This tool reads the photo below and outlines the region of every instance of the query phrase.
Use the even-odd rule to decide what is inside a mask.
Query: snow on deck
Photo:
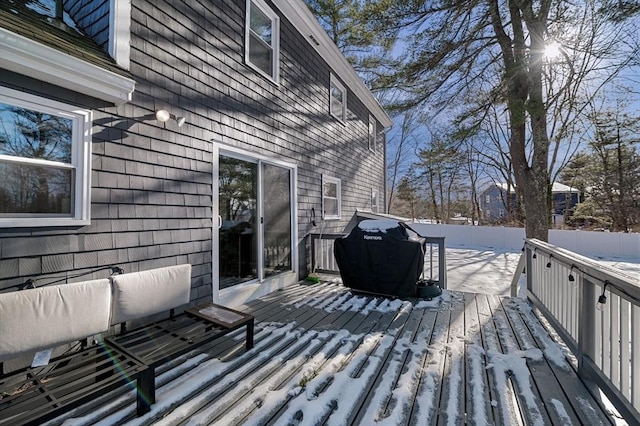
[[[317,284],[298,284],[249,303],[241,309],[256,315],[255,347],[247,352],[244,348],[244,328],[209,347],[173,362],[156,371],[157,401],[146,416],[135,418],[135,393],[123,388],[57,419],[50,424],[81,425],[175,425],[179,424],[254,425],[349,425],[506,424],[551,425],[612,424],[612,417],[590,393],[575,373],[573,364],[567,361],[566,350],[553,340],[525,301],[491,295],[444,291],[443,295],[431,301],[413,299],[405,301],[353,294],[335,279]]]

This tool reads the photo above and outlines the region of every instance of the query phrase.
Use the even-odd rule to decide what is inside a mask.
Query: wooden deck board
[[[496,296],[487,296],[501,343],[505,354],[510,355],[515,355],[514,362],[515,360],[514,370],[509,371],[510,378],[514,385],[515,391],[519,397],[520,413],[526,424],[558,424],[551,421],[546,409],[542,403],[542,399],[535,384],[532,380],[532,371],[537,371],[537,366],[536,357],[540,352],[534,347],[532,352],[527,348],[521,347],[512,330],[502,306],[500,299]],[[528,376],[518,375],[518,367],[522,366],[524,362],[528,368]]]
[[[135,402],[124,390],[77,409],[58,420],[73,419],[73,424],[93,424],[102,418],[106,424],[204,424],[237,425],[340,424],[355,425],[498,424],[612,424],[611,420],[577,376],[570,363],[561,367],[543,354],[554,344],[526,302],[488,295],[447,292],[440,298],[428,303],[415,299],[403,301],[352,293],[338,283],[325,282],[318,284],[301,283],[248,303],[240,309],[256,316],[255,348],[246,352],[242,333],[233,333],[218,342],[159,368],[156,380],[158,401],[146,417],[135,418]]]
[[[529,361],[529,365],[533,384],[537,390],[542,400],[538,406],[545,409],[553,424],[581,424],[572,406],[572,402],[567,398],[555,376],[552,367],[555,364],[544,358],[538,361]],[[524,323],[517,311],[504,307],[504,311],[513,330],[514,336],[523,350],[539,347],[537,343]],[[566,368],[570,368],[568,363],[565,362]]]
[[[490,402],[494,407],[496,424],[503,425],[518,424],[522,424],[522,417],[520,413],[520,408],[512,382],[508,377],[495,375],[494,360],[491,359],[491,353],[503,353],[503,348],[498,335],[491,310],[486,295],[477,295],[476,300],[482,340],[482,349],[485,355],[485,361],[487,366],[489,379],[490,393],[494,399]]]
[[[490,385],[490,376],[486,367],[486,358],[482,348],[481,326],[479,321],[477,300],[475,294],[464,294],[465,304],[465,327],[466,331],[465,348],[466,355],[465,394],[466,412],[475,412],[479,423],[482,423],[483,418],[488,424],[496,424],[499,417],[496,409],[490,402],[497,399],[495,392],[495,386]],[[482,399],[483,394],[488,396]]]
[[[553,376],[548,378],[560,387],[567,403],[565,407],[572,419],[576,419],[574,424],[609,425],[613,422],[601,409],[586,411],[581,405],[581,401],[586,401],[588,406],[597,407],[603,402],[597,402],[578,377],[573,364],[566,359],[562,365],[558,365],[547,358],[545,360]],[[528,305],[522,308],[522,303],[511,300],[504,300],[503,304],[510,305],[508,310],[513,317],[519,316],[523,324],[527,329],[538,347],[545,348],[552,340],[547,331],[537,318],[533,317],[531,309]]]

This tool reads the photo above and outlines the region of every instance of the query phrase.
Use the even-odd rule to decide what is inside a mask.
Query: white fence
[[[535,239],[526,240],[525,249],[527,288],[527,296],[546,317],[578,359],[579,374],[596,381],[626,419],[640,421],[640,287],[635,279],[575,253]]]
[[[640,234],[616,233],[574,230],[549,230],[549,242],[555,245],[577,253],[589,256],[610,256],[633,259],[640,259]],[[411,223],[412,227],[420,230],[421,234],[436,237],[446,237],[446,245],[450,247],[461,246],[503,248],[518,251],[524,246],[525,232],[523,228],[454,225]]]

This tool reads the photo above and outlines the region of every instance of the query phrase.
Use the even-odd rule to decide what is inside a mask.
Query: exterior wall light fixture
[[[183,126],[186,122],[186,118],[184,117],[178,117],[166,110],[162,109],[161,110],[157,110],[155,114],[156,118],[159,122],[166,122],[171,119],[175,120],[179,128]]]

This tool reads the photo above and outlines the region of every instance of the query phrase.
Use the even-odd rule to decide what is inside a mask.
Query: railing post
[[[438,238],[438,254],[439,276],[439,284],[442,289],[447,289],[447,277],[445,249],[444,237]]]
[[[522,253],[519,259],[511,284],[511,289],[510,293],[511,297],[519,297],[519,284],[520,278],[524,271],[525,267],[526,258],[526,254]],[[526,294],[524,296],[526,299]]]
[[[578,355],[578,373],[582,378],[587,376],[584,366],[584,361],[585,357],[589,357],[593,361],[595,361],[596,337],[595,331],[596,305],[595,301],[596,287],[595,283],[586,278],[579,276],[579,286],[582,290],[580,294],[579,307],[580,316],[579,321],[579,336],[578,347],[580,351]]]
[[[533,292],[533,271],[532,252],[531,248],[527,245],[525,250],[526,258],[526,280],[527,292]],[[526,294],[525,297],[526,299]]]

